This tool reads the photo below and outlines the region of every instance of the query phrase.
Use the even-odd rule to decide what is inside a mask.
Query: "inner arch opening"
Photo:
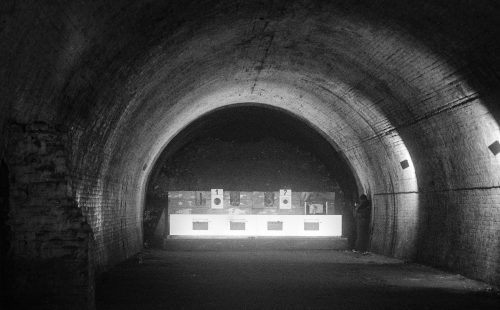
[[[148,182],[144,212],[144,241],[149,244],[159,244],[164,237],[169,234],[168,214],[175,211],[169,209],[168,193],[188,192],[192,197],[184,196],[180,199],[171,199],[169,203],[181,204],[185,207],[175,212],[188,213],[197,212],[195,193],[208,192],[214,188],[220,188],[226,191],[242,193],[242,200],[246,199],[243,193],[265,193],[276,192],[284,188],[313,197],[325,197],[331,194],[329,214],[343,215],[342,234],[346,236],[350,228],[351,204],[359,192],[355,177],[349,164],[337,150],[314,128],[297,117],[280,109],[247,103],[217,109],[202,116],[191,123],[175,136],[163,150],[151,171]],[[243,201],[241,206],[226,206],[231,213],[258,214],[279,214],[279,207],[261,209],[244,206]],[[206,205],[200,209],[211,207]]]

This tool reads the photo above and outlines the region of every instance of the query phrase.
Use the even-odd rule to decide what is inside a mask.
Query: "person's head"
[[[360,195],[360,200],[362,201],[366,201],[367,200],[367,196],[365,194],[361,194],[363,195]]]

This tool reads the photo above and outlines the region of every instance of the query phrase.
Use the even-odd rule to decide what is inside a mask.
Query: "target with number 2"
[[[280,209],[291,209],[292,203],[292,193],[291,189],[280,189],[280,205],[279,203]]]

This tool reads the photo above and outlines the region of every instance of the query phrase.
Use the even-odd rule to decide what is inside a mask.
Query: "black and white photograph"
[[[67,310],[226,310],[352,310],[443,310],[500,309],[500,0],[0,0],[0,309]]]

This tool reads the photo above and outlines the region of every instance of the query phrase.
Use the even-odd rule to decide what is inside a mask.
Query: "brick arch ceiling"
[[[379,2],[386,11],[363,1],[349,8],[348,2],[276,1],[268,3],[209,1],[200,4],[186,2],[181,8],[153,2],[143,5],[110,3],[101,7],[75,4],[41,12],[57,12],[40,22],[43,26],[46,21],[64,16],[65,26],[40,45],[56,50],[49,56],[32,56],[49,60],[52,67],[39,68],[37,72],[46,72],[51,78],[38,93],[42,103],[33,105],[26,94],[9,107],[12,117],[23,120],[44,119],[66,123],[69,127],[76,199],[93,224],[94,234],[99,246],[98,263],[106,264],[139,248],[141,237],[141,206],[149,172],[161,151],[175,135],[199,117],[221,107],[246,102],[277,107],[295,115],[322,133],[350,163],[363,189],[374,199],[374,228],[371,248],[382,253],[420,259],[454,267],[472,258],[478,263],[469,269],[486,279],[499,255],[487,250],[499,242],[478,245],[471,239],[444,231],[429,219],[435,209],[449,206],[447,192],[462,190],[456,199],[468,199],[471,204],[478,203],[468,189],[491,189],[500,184],[500,161],[486,147],[499,138],[498,111],[492,102],[497,94],[493,88],[498,79],[493,70],[498,64],[493,53],[496,43],[486,44],[498,28],[485,33],[480,26],[458,32],[456,15],[464,14],[462,22],[471,26],[472,20],[464,3],[453,11],[442,1],[417,7],[384,1]],[[118,208],[123,221],[111,223],[112,238],[103,227],[110,214],[101,210]],[[472,210],[473,221],[461,223],[463,231],[473,231],[485,214]],[[493,6],[478,7],[486,25],[499,9]],[[484,55],[467,47],[469,38],[485,45]],[[431,235],[445,233],[431,244],[421,240],[423,227]],[[475,250],[465,255],[451,241],[453,237]],[[26,81],[25,93],[38,89],[41,78]],[[451,255],[456,258],[452,263],[442,262],[442,256]],[[399,163],[408,159],[410,167],[403,170]],[[21,52],[30,45],[24,42],[16,45]],[[482,226],[485,235],[495,232]],[[89,178],[78,177],[92,170]],[[29,65],[18,64],[21,72]],[[459,220],[461,211],[451,214]],[[431,254],[419,255],[419,249]]]

